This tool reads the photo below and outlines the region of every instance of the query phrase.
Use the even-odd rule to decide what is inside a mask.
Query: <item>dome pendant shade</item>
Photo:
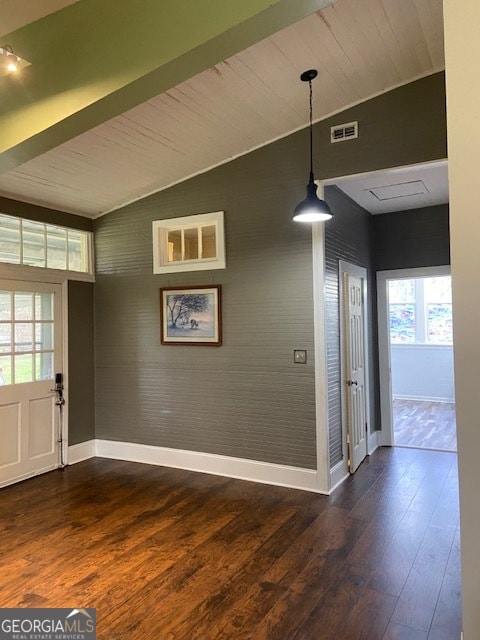
[[[310,222],[325,221],[331,219],[333,215],[328,205],[325,201],[320,199],[317,195],[317,186],[313,180],[313,174],[311,180],[307,186],[307,197],[296,206],[294,213],[293,220],[301,222]]]
[[[331,219],[333,215],[327,203],[317,196],[317,185],[315,184],[313,170],[313,119],[312,96],[312,80],[316,78],[318,74],[315,68],[304,72],[300,77],[301,81],[309,83],[309,113],[310,117],[309,124],[310,152],[310,175],[309,182],[307,186],[307,197],[295,207],[293,220],[301,222],[310,222],[325,221]]]

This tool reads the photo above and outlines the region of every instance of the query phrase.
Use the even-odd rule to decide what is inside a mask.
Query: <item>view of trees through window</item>
[[[47,293],[20,291],[0,291],[0,386],[14,384],[53,379],[54,353],[54,301],[53,294]]]
[[[391,342],[395,344],[408,343],[433,344],[443,344],[448,345],[453,343],[452,324],[451,276],[390,280],[388,284],[390,331]]]

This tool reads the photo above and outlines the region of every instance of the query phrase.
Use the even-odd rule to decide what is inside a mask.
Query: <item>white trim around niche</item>
[[[156,220],[152,222],[153,258],[153,274],[159,274],[220,269],[226,269],[224,217],[224,211],[220,211],[202,214],[196,214],[186,217]],[[184,234],[185,230],[197,230],[198,252],[200,257],[196,259],[183,259],[173,262],[169,262],[169,232],[180,231],[181,235],[182,257],[184,253],[185,243]],[[210,258],[202,258],[202,234],[200,230],[205,227],[215,227],[215,256]]]

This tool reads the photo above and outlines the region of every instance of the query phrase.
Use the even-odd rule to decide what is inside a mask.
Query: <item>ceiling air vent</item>
[[[358,121],[356,121],[331,127],[331,142],[333,143],[358,138]]]

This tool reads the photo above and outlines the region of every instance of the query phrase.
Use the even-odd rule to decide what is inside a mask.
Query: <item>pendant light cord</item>
[[[312,82],[313,81],[309,80],[309,105],[310,127],[310,183],[314,183],[313,164],[313,111]]]

